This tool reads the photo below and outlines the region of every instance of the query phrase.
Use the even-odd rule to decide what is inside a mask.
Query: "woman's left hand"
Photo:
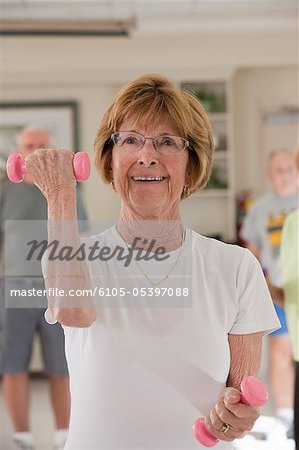
[[[215,406],[205,420],[208,431],[218,439],[225,441],[231,441],[237,438],[241,438],[253,428],[255,422],[259,416],[259,412],[258,408],[241,403],[240,404],[241,396],[240,391],[232,387],[228,387],[223,390]],[[230,426],[226,432],[220,431],[223,427],[225,423]]]

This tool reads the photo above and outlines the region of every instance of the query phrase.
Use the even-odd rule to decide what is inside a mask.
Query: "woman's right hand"
[[[218,439],[229,442],[237,438],[241,438],[253,428],[255,422],[259,416],[259,412],[258,408],[241,403],[241,393],[239,390],[232,387],[227,387],[223,389],[215,406],[210,412],[209,416],[206,417],[205,421],[207,429],[210,433]],[[224,433],[221,430],[224,424],[228,425],[228,431]]]
[[[72,163],[73,155],[69,150],[57,148],[42,149],[42,148],[38,149],[26,156],[25,161],[26,167],[34,180],[34,183],[48,200],[58,195],[63,191],[75,191],[76,181],[73,171]]]

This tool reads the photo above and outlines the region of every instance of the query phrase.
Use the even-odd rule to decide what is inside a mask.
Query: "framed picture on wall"
[[[78,121],[78,106],[76,102],[34,102],[32,103],[0,103],[0,171],[5,169],[6,160],[8,155],[16,150],[16,138],[21,129],[26,126],[40,126],[48,130],[51,134],[52,146],[65,148],[75,152],[79,150]]]

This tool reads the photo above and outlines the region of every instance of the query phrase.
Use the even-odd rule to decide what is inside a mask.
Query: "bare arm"
[[[257,259],[261,258],[260,257],[260,252],[259,247],[255,244],[248,242],[246,242],[246,246]]]
[[[57,321],[66,326],[79,327],[86,327],[91,325],[96,318],[96,311],[94,306],[92,297],[80,295],[79,297],[69,295],[70,291],[91,291],[91,284],[88,269],[85,261],[80,261],[74,258],[70,261],[65,262],[55,261],[47,261],[47,267],[45,277],[46,287],[55,287],[64,291],[65,295],[59,299],[55,298],[56,303],[55,314]],[[59,249],[65,247],[69,247],[75,250],[79,249],[81,244],[77,223],[76,210],[76,191],[73,189],[63,190],[58,196],[48,198],[48,241],[51,242],[55,240],[59,240]]]
[[[260,366],[261,360],[262,340],[263,332],[261,332],[243,335],[234,335],[232,334],[228,335],[230,350],[231,362],[229,375],[227,381],[227,386],[240,389],[240,385],[243,378],[250,375],[257,376]]]
[[[62,257],[63,249],[69,249],[73,252],[79,249],[81,245],[77,222],[76,199],[76,181],[73,174],[72,165],[72,155],[69,151],[62,149],[39,149],[26,157],[26,165],[32,175],[36,184],[47,200],[48,206],[48,242],[58,242],[57,257],[51,258],[48,250],[43,264],[46,289],[52,288],[62,291],[63,295],[48,296],[50,310],[55,319],[65,326],[80,327],[90,326],[96,318],[96,311],[93,300],[88,292],[91,288],[91,282],[86,261],[74,257],[69,259]],[[78,288],[80,295],[75,292]]]
[[[209,432],[219,439],[226,441],[231,441],[236,438],[241,438],[252,428],[259,415],[258,409],[251,406],[240,404],[240,385],[244,377],[251,375],[256,376],[259,370],[261,358],[262,338],[264,332],[245,335],[228,335],[230,350],[231,361],[229,375],[227,381],[227,387],[222,391],[218,400],[215,406],[210,412],[209,416],[206,417],[206,425]],[[220,431],[224,423],[230,425],[229,431],[225,434]]]

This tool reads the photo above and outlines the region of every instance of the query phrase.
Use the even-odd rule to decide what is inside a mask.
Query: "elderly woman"
[[[231,449],[233,439],[242,437],[253,425],[258,416],[257,408],[240,404],[240,383],[244,376],[257,374],[260,365],[262,336],[277,327],[278,323],[259,263],[248,250],[204,237],[183,225],[180,213],[180,201],[206,186],[211,170],[213,147],[211,129],[203,107],[193,95],[179,90],[167,79],[156,74],[141,77],[124,87],[112,102],[100,125],[95,142],[95,164],[103,180],[111,185],[121,199],[120,215],[116,225],[95,236],[80,241],[76,226],[75,181],[72,171],[70,151],[41,148],[25,161],[48,202],[49,226],[49,241],[59,238],[61,245],[81,249],[81,257],[68,262],[48,261],[44,267],[47,287],[93,289],[97,296],[49,298],[48,320],[57,320],[63,325],[66,338],[66,351],[70,373],[72,402],[70,430],[65,449],[73,450],[102,449],[142,450],[193,449],[203,448],[193,436],[192,425],[197,416],[206,416],[207,429],[219,440],[218,449]],[[82,241],[93,253],[83,258]],[[95,258],[95,249],[101,249],[100,257]]]

